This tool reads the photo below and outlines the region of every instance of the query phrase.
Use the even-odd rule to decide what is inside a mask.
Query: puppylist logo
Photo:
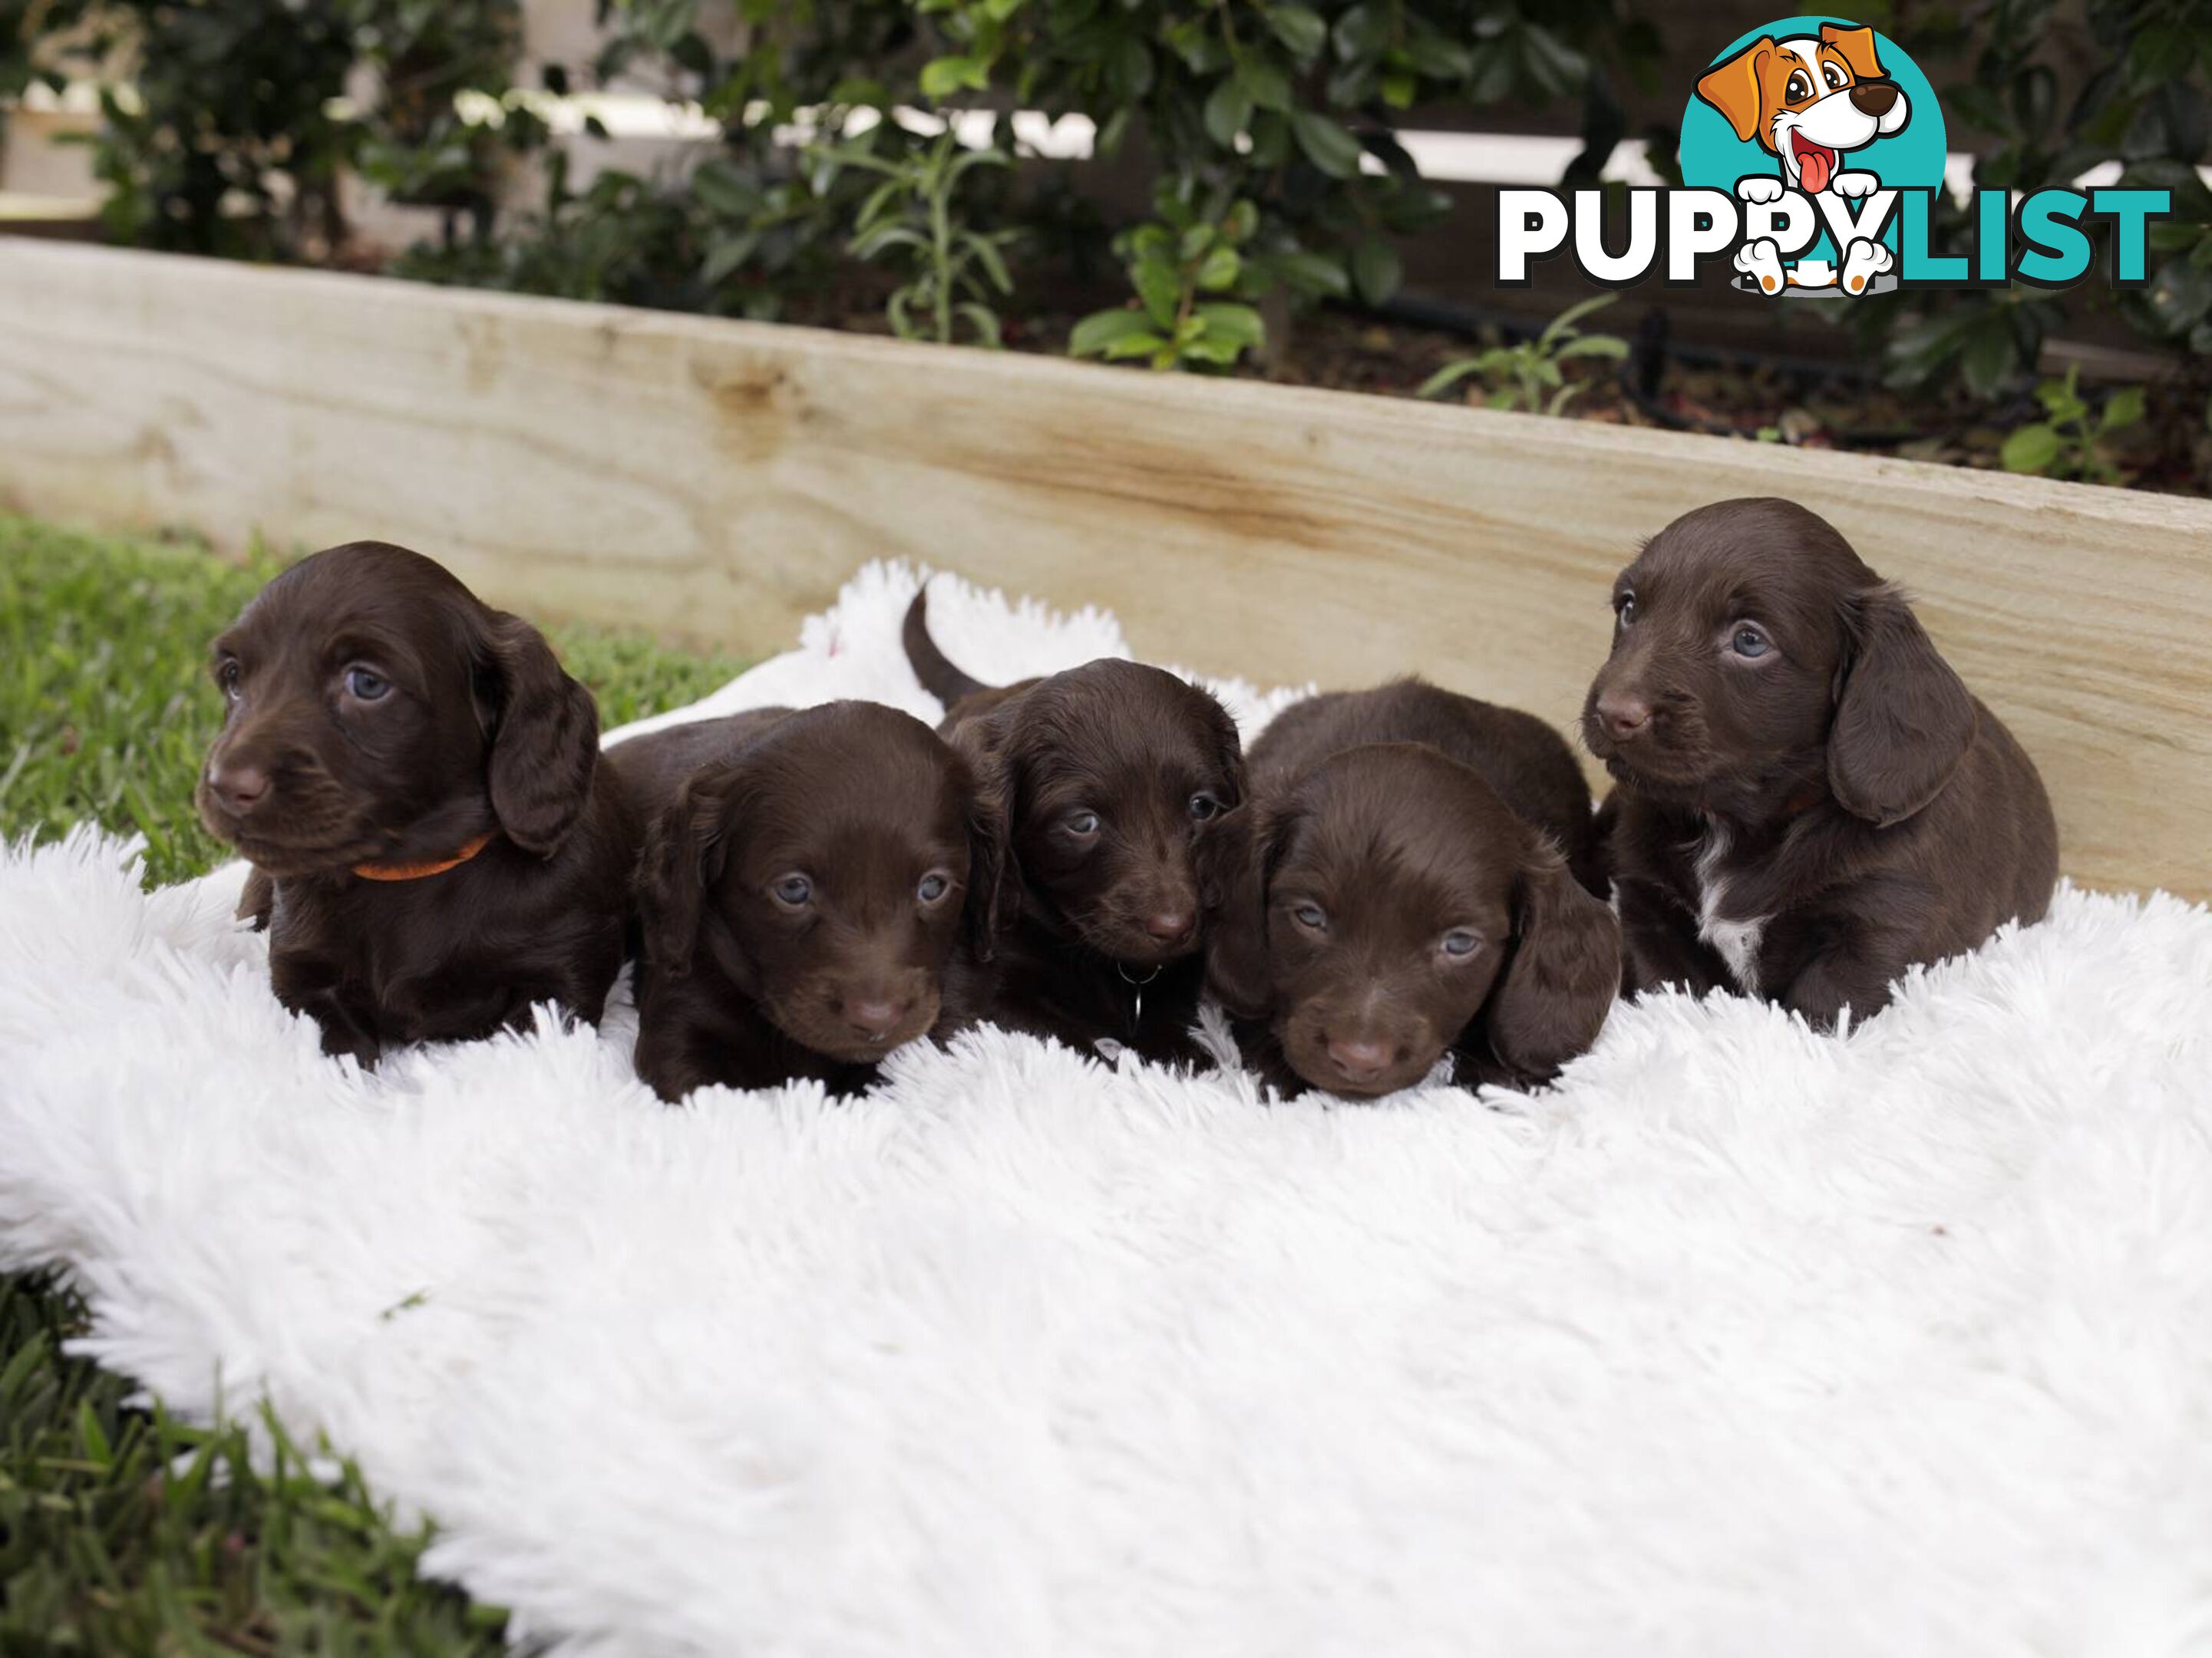
[[[1592,282],[1619,288],[1657,277],[1671,286],[1692,285],[1705,264],[1726,259],[1737,288],[1751,294],[1851,298],[1905,288],[2074,285],[2087,276],[2094,253],[2092,228],[2108,225],[2113,283],[2129,287],[2146,282],[2148,223],[2172,210],[2167,190],[2048,188],[2017,197],[2005,189],[1977,189],[1969,205],[1971,241],[1966,252],[1938,254],[1930,250],[1936,194],[1945,188],[1946,131],[1935,90],[1915,63],[1885,34],[1848,21],[1816,15],[1783,18],[1741,37],[1717,56],[1698,82],[1681,125],[1681,188],[1628,190],[1626,246],[1609,246],[1602,191],[1499,190],[1494,277],[1500,286],[1527,286],[1533,261],[1567,252]]]

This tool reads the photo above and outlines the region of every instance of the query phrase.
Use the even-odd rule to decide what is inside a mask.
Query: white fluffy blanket
[[[896,1056],[878,1096],[830,1106],[810,1086],[663,1108],[631,1075],[631,1022],[399,1056],[371,1078],[327,1061],[267,990],[261,944],[227,920],[233,876],[148,896],[116,843],[87,836],[0,859],[0,1260],[67,1262],[94,1298],[93,1352],[194,1415],[265,1395],[288,1424],[357,1455],[380,1490],[443,1528],[431,1563],[567,1652],[798,1654],[2167,1653],[2212,1643],[2212,916],[2175,901],[2061,893],[2051,920],[1909,981],[1891,1011],[1838,1040],[1745,999],[1664,998],[1617,1010],[1595,1051],[1534,1097],[1425,1089],[1376,1107],[1267,1103],[1237,1077],[1191,1080],[996,1034]],[[896,652],[908,575],[872,571],[787,655],[710,699],[715,709],[862,693],[933,714]],[[1120,648],[1113,624],[945,593],[937,625],[957,658],[997,678]]]

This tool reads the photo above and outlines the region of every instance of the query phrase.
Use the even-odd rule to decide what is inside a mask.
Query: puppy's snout
[[[1893,84],[1878,81],[1854,85],[1849,94],[1851,105],[1862,113],[1877,118],[1887,113],[1896,103],[1899,96],[1899,89]]]
[[[1652,708],[1649,701],[1638,697],[1608,690],[1599,696],[1596,705],[1596,712],[1607,734],[1617,741],[1633,738],[1649,727],[1652,715]]]
[[[839,1011],[855,1033],[870,1041],[881,1041],[897,1029],[913,1011],[916,999],[910,994],[901,996],[884,990],[872,989],[844,1000]]]
[[[1391,1044],[1374,1038],[1331,1038],[1325,1046],[1329,1060],[1346,1081],[1357,1085],[1372,1084],[1389,1068],[1396,1055]]]
[[[1177,907],[1158,910],[1146,917],[1145,929],[1148,935],[1163,944],[1181,945],[1189,941],[1195,929],[1195,914],[1189,908]]]
[[[222,810],[233,817],[243,817],[270,793],[270,776],[266,768],[251,762],[217,760],[210,762],[206,776],[208,792]]]

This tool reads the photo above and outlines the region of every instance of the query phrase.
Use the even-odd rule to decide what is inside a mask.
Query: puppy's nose
[[[1377,1079],[1388,1067],[1393,1056],[1390,1045],[1378,1041],[1331,1039],[1327,1045],[1328,1058],[1347,1081],[1364,1084]]]
[[[1608,733],[1617,739],[1632,737],[1650,724],[1652,711],[1650,704],[1641,699],[1607,693],[1601,695],[1597,703],[1597,711]]]
[[[219,762],[210,765],[207,780],[210,791],[226,811],[234,816],[242,816],[268,793],[270,777],[265,768],[250,763]]]
[[[1868,82],[1856,85],[1850,89],[1850,97],[1852,106],[1862,113],[1878,118],[1888,112],[1895,103],[1899,94],[1898,87],[1884,82]]]
[[[879,1040],[896,1028],[915,1006],[912,999],[899,1000],[886,997],[872,998],[847,1001],[842,1009],[844,1017],[854,1029],[870,1040]]]
[[[1147,934],[1163,944],[1179,944],[1190,938],[1195,924],[1194,913],[1182,909],[1161,911],[1148,916],[1145,924]]]

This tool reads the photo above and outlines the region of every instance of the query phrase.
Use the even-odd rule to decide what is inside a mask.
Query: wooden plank
[[[1143,654],[1267,681],[1358,684],[1408,670],[1570,723],[1607,643],[1608,582],[1643,537],[1687,507],[1733,495],[1788,494],[1831,518],[1877,568],[1909,584],[1944,650],[2038,757],[2058,805],[2068,871],[2087,883],[2212,894],[2203,829],[2212,812],[2212,508],[2203,503],[1885,460],[1231,381],[1213,382],[803,331],[56,245],[0,243],[0,489],[37,513],[108,526],[188,524],[234,545],[258,531],[286,545],[380,535],[441,556],[490,597],[542,614],[585,615],[762,653],[781,647],[857,563],[878,556],[915,558],[1062,604],[1113,606]]]

